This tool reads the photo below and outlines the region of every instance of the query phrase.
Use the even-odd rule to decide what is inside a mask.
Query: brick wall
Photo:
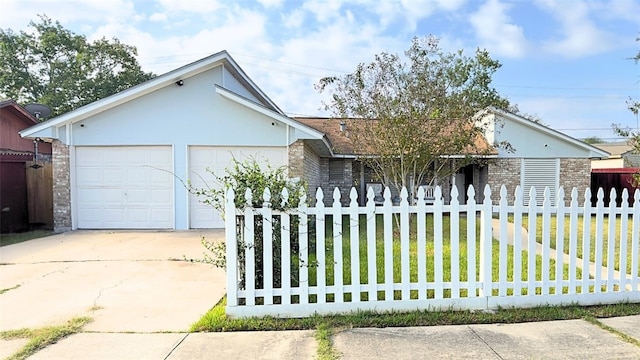
[[[521,177],[521,158],[502,158],[490,161],[487,166],[487,184],[489,184],[494,202],[497,203],[502,185],[506,186],[508,202],[512,204],[515,199],[515,190],[518,185],[520,185]],[[484,187],[475,190],[477,190],[476,198],[478,202],[484,201]]]
[[[54,140],[52,144],[53,183],[53,206],[54,232],[61,232],[70,231],[72,227],[71,214],[70,176],[69,147],[58,140]]]
[[[581,205],[584,200],[584,195],[585,189],[590,188],[591,174],[591,163],[590,159],[568,158],[560,159],[560,186],[564,187],[565,195],[565,201],[570,201],[571,192],[574,187],[578,189],[579,198],[578,200]]]
[[[520,184],[521,158],[504,158],[502,159],[497,159],[489,163],[487,175],[494,203],[499,199],[499,193],[501,185],[505,185],[507,189],[508,201],[513,203],[514,199],[515,188]],[[570,199],[571,192],[574,187],[578,188],[580,204],[584,201],[584,192],[586,188],[590,187],[590,159],[582,158],[562,158],[560,161],[560,166],[559,185],[565,188],[565,199]],[[481,195],[477,200],[482,201],[483,197]],[[484,190],[480,188],[480,193]]]
[[[311,204],[315,204],[315,193],[321,182],[320,175],[320,157],[315,153],[311,147],[302,140],[298,140],[290,145],[288,150],[289,162],[289,175],[292,179],[297,177],[306,182],[308,189],[307,197],[311,200]]]

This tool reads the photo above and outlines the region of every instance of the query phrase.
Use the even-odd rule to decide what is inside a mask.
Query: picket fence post
[[[482,283],[482,288],[479,296],[488,297],[492,295],[492,210],[491,189],[487,183],[484,190],[484,197],[481,208],[480,248],[480,262],[479,266],[480,270],[480,280]]]
[[[227,282],[227,291],[229,295],[227,301],[228,306],[233,307],[238,305],[237,297],[238,279],[237,243],[236,236],[236,216],[235,195],[233,189],[229,188],[225,198],[226,202],[225,207],[225,236],[226,248]]]
[[[264,202],[262,205],[262,289],[264,289],[264,305],[273,305],[273,218],[271,208],[271,191],[266,187],[262,196]]]
[[[249,307],[255,305],[255,283],[256,279],[255,264],[255,232],[253,201],[251,189],[247,189],[245,193],[245,201],[244,222],[245,230],[244,228],[245,238],[243,239],[245,250],[245,275],[246,303]]]

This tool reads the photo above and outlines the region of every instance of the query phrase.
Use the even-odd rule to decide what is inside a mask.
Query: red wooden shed
[[[38,158],[35,157],[35,145],[33,140],[23,138],[19,135],[20,131],[38,123],[38,120],[13,100],[2,100],[0,104],[0,233],[17,232],[37,228],[52,228],[51,163],[51,144],[38,141]]]

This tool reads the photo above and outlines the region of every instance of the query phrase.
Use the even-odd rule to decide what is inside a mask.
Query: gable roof
[[[531,128],[536,130],[548,136],[550,136],[571,144],[594,154],[592,157],[608,157],[609,153],[595,146],[589,144],[546,126],[535,122],[518,115],[490,106],[476,114],[473,118],[480,119],[485,115],[491,113]]]
[[[46,121],[20,132],[21,136],[28,137],[38,132],[48,128],[79,121],[140,97],[167,86],[171,86],[180,80],[186,79],[221,65],[243,84],[261,103],[265,107],[276,113],[284,116],[283,111],[277,107],[273,101],[252,81],[226,51],[222,51],[196,61],[132,87],[102,99],[96,101]]]
[[[623,141],[619,142],[603,143],[592,144],[596,147],[602,150],[610,153],[610,157],[616,157],[618,158],[627,153],[633,150],[632,146],[629,145],[627,141]]]
[[[5,100],[0,100],[0,109],[8,110],[16,114],[19,119],[23,121],[26,125],[30,126],[36,124],[38,124],[38,120],[30,113],[26,109],[20,105],[14,100],[10,99]]]

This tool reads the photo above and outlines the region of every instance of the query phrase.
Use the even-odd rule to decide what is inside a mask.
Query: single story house
[[[515,188],[519,185],[524,189],[524,201],[529,202],[529,189],[534,185],[537,190],[537,202],[542,203],[542,192],[547,185],[555,202],[555,190],[561,186],[570,191],[574,187],[579,188],[583,197],[585,188],[590,188],[591,160],[609,156],[607,152],[545,126],[514,114],[493,108],[487,108],[476,115],[476,120],[485,131],[484,136],[488,144],[509,143],[509,148],[499,147],[476,163],[465,166],[450,178],[440,179],[437,184],[442,186],[444,200],[448,201],[451,184],[455,184],[461,193],[472,184],[476,190],[476,201],[481,201],[483,188],[489,183],[494,199],[497,199],[501,185],[506,186],[510,203],[514,199]],[[364,195],[368,186],[375,186],[376,180],[369,169],[357,160],[350,143],[344,121],[339,119],[315,118],[304,117],[296,120],[325,134],[331,145],[335,155],[328,158],[316,157],[310,149],[303,146],[302,141],[292,145],[301,147],[298,153],[305,154],[302,175],[312,188],[321,187],[325,193],[336,187],[340,189],[344,200],[348,200],[348,192],[354,185],[359,191],[361,205],[365,200]],[[466,199],[460,194],[459,202],[465,203]]]
[[[640,167],[640,154],[635,153],[631,145],[629,145],[628,141],[621,141],[617,142],[603,143],[592,144],[596,147],[611,154],[610,156],[602,159],[594,159],[592,162],[592,169],[599,169],[624,168],[635,168]]]
[[[53,145],[54,185],[54,224],[56,232],[77,229],[166,229],[219,228],[225,225],[219,214],[188,191],[185,182],[190,181],[195,187],[216,186],[214,179],[205,169],[221,175],[232,159],[252,157],[267,160],[272,166],[287,165],[291,176],[306,180],[312,195],[318,186],[329,191],[334,185],[344,189],[355,185],[364,172],[354,155],[335,147],[342,140],[333,120],[315,123],[290,118],[250,79],[225,50],[128,89],[22,131],[22,137],[44,139]],[[488,109],[478,118],[488,124],[487,138],[490,143],[507,138],[517,150],[513,153],[496,153],[497,166],[489,165],[473,171],[464,170],[450,181],[460,185],[487,183],[496,188],[504,182],[512,193],[516,185],[557,185],[585,187],[589,186],[590,158],[608,156],[603,151],[523,118],[493,109]],[[332,196],[325,196],[327,203]]]

